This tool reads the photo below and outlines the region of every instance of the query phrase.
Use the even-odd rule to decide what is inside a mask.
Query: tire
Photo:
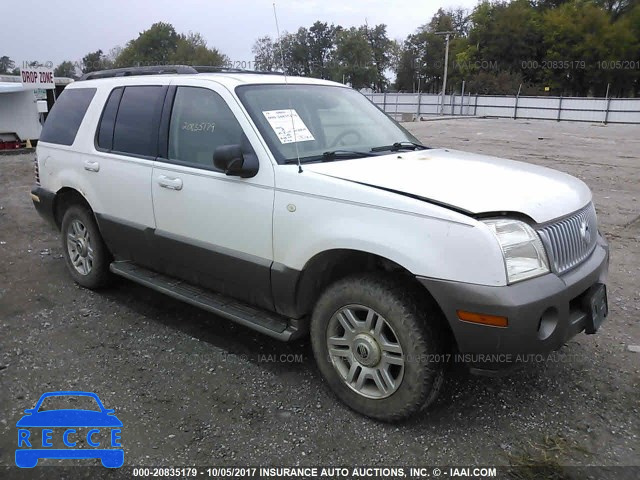
[[[336,396],[352,409],[366,416],[389,422],[401,421],[431,404],[439,394],[444,378],[447,337],[439,310],[422,291],[406,279],[378,274],[365,274],[347,277],[333,284],[323,293],[315,306],[311,321],[311,343],[319,370]]]
[[[76,204],[69,207],[64,214],[61,227],[63,253],[68,270],[75,281],[85,288],[96,289],[108,285],[112,278],[109,268],[111,261],[111,256],[102,238],[93,214],[88,208]]]

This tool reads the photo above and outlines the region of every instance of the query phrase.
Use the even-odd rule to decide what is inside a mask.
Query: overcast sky
[[[179,33],[199,32],[206,38],[207,42],[229,56],[232,61],[253,61],[251,47],[257,38],[268,34],[275,38],[276,31],[271,0],[246,0],[226,1],[204,0],[106,0],[102,2],[83,0],[40,1],[32,0],[18,0],[16,14],[4,15],[0,30],[0,56],[7,55],[19,64],[24,61],[53,62],[54,66],[65,60],[80,60],[86,53],[100,49],[106,52],[116,46],[123,46],[154,23],[159,21],[170,22]],[[471,9],[479,0],[438,0],[434,1],[398,0],[392,1],[372,0],[281,0],[276,2],[280,31],[294,31],[301,26],[309,27],[315,20],[347,26],[362,25],[367,21],[369,25],[386,23],[390,38],[403,39],[421,25],[427,23],[439,7],[448,8],[460,6]]]

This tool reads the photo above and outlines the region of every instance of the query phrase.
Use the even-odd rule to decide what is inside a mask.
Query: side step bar
[[[113,273],[182,301],[216,314],[279,340],[288,341],[302,336],[306,331],[297,320],[290,320],[285,317],[247,305],[236,300],[147,269],[126,261],[115,261],[110,264],[110,269]]]

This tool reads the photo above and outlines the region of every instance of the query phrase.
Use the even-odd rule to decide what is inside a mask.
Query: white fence
[[[445,95],[444,100],[443,116],[461,115],[514,118],[556,120],[560,121],[579,121],[590,122],[640,124],[640,98],[607,98],[504,96],[456,95]],[[442,95],[405,93],[373,93],[366,95],[379,107],[398,120],[409,121],[422,117],[440,115]]]

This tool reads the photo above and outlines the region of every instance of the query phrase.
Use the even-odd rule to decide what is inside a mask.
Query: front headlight
[[[547,256],[539,235],[527,224],[519,220],[507,219],[482,220],[492,231],[501,247],[507,272],[508,283],[513,283],[544,274],[549,272],[549,264]]]

